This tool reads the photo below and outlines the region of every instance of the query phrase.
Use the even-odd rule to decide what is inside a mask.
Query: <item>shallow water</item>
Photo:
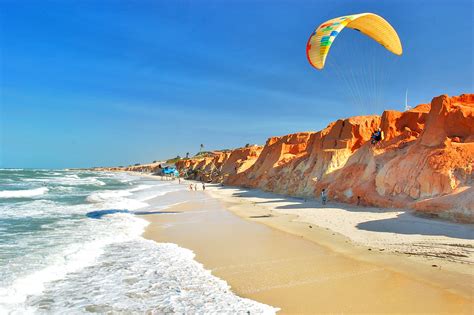
[[[143,239],[141,235],[148,223],[135,213],[157,212],[166,208],[165,196],[169,192],[183,190],[185,186],[126,174],[84,171],[0,169],[0,313],[22,314],[27,313],[62,313],[111,312],[140,313],[186,312],[190,313],[231,312],[273,313],[275,309],[251,300],[240,298],[232,293],[225,282],[213,276],[194,260],[194,255],[191,251],[172,244],[158,243]],[[152,207],[147,201],[154,199]]]

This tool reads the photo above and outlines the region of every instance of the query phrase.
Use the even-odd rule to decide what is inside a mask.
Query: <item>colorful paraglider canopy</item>
[[[311,65],[318,69],[323,69],[328,53],[333,42],[340,32],[346,27],[359,31],[370,37],[382,45],[391,52],[397,55],[402,55],[402,46],[397,33],[393,27],[383,18],[373,13],[363,13],[359,14],[344,16],[329,20],[320,25],[311,35],[308,41],[306,49],[307,58]]]

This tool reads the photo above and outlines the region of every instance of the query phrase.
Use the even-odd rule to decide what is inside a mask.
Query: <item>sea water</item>
[[[167,193],[184,189],[185,185],[121,173],[57,170],[0,169],[0,314],[26,314],[139,313],[157,314],[180,313],[194,314],[223,313],[236,314],[273,313],[277,310],[265,304],[235,296],[225,281],[215,277],[194,259],[194,252],[170,243],[159,243],[142,238],[142,234],[148,223],[136,213],[163,210],[167,206],[154,203],[153,208],[147,201],[158,200]]]

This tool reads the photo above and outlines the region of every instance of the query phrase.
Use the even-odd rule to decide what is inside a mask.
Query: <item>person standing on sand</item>
[[[321,198],[323,206],[324,205],[326,205],[327,199],[327,194],[325,189],[322,189],[321,194]]]
[[[194,184],[194,190],[197,191],[197,184]]]
[[[205,190],[205,183],[203,181],[202,185],[202,189]]]
[[[189,188],[192,192],[193,188],[193,184],[190,184],[189,187]]]

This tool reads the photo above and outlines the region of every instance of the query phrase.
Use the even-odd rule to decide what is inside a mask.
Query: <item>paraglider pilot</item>
[[[381,129],[382,128],[378,128],[378,130],[373,133],[371,137],[371,144],[375,145],[375,144],[383,139],[383,133]]]

